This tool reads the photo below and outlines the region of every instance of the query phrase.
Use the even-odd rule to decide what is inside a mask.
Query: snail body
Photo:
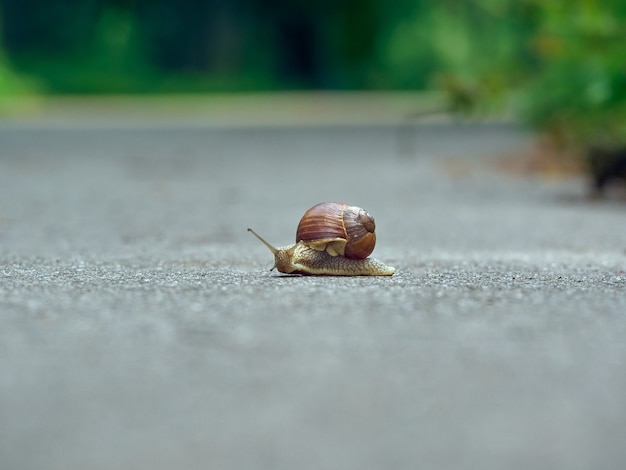
[[[275,268],[280,272],[290,274],[351,276],[389,276],[394,274],[395,268],[386,265],[378,260],[368,257],[374,249],[376,239],[375,232],[375,223],[373,217],[363,209],[343,203],[329,202],[315,205],[304,214],[298,226],[296,237],[296,244],[275,248],[252,230],[248,228],[275,256]]]

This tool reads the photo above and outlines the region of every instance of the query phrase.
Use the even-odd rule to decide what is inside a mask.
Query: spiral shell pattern
[[[364,209],[344,203],[334,202],[324,202],[316,205],[306,211],[299,223],[296,235],[296,243],[302,241],[306,244],[314,245],[324,250],[325,243],[329,247],[327,251],[331,254],[334,250],[340,255],[350,259],[363,259],[368,257],[374,249],[376,241],[374,218]]]

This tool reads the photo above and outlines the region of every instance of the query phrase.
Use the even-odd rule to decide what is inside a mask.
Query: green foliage
[[[33,98],[39,89],[39,84],[34,80],[24,76],[14,71],[0,50],[0,114],[21,112],[33,105]]]
[[[4,97],[27,94],[31,92],[36,88],[34,83],[16,73],[9,65],[4,57],[0,56],[0,97]]]
[[[538,127],[550,130],[559,135],[567,143],[581,144],[626,142],[626,64],[624,60],[624,46],[626,38],[626,11],[621,2],[599,2],[578,0],[553,2],[540,6],[542,21],[532,39],[538,62],[537,72],[526,88],[527,104],[524,115]]]
[[[623,145],[626,141],[626,64],[624,57],[626,38],[626,4],[621,0],[600,1],[596,0],[470,0],[463,2],[445,1],[433,2],[412,2],[410,10],[388,30],[381,56],[392,86],[409,87],[413,84],[436,86],[448,94],[451,105],[465,112],[509,104],[530,124],[550,133],[564,145],[587,146],[594,144]]]
[[[523,2],[507,1],[476,0],[463,2],[444,1],[412,2],[410,12],[391,25],[387,35],[382,38],[381,63],[388,75],[391,88],[437,87],[449,94],[453,108],[461,93],[465,102],[472,94],[475,108],[493,108],[501,105],[507,94],[521,85],[531,66],[533,57],[529,50],[528,38],[533,27],[533,9]],[[466,112],[472,107],[463,105]]]

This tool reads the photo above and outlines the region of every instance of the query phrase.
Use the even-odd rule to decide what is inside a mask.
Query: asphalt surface
[[[403,468],[561,469],[620,468],[626,458],[626,208],[621,201],[590,201],[582,180],[511,176],[498,170],[497,159],[528,142],[529,137],[511,125],[422,125],[411,131],[392,126],[262,127],[116,126],[114,122],[105,127],[0,125],[0,469],[17,469],[364,469]],[[309,206],[324,200],[342,200],[364,207],[377,218],[378,245],[373,255],[398,269],[392,278],[286,277],[271,271],[272,254],[245,230],[249,226],[277,245],[292,243],[299,218]]]

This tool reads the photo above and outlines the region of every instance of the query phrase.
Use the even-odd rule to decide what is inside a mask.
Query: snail
[[[361,208],[344,203],[332,202],[324,202],[316,205],[305,212],[298,226],[296,236],[296,244],[275,248],[250,228],[247,229],[260,240],[274,254],[275,260],[274,268],[283,273],[292,274],[350,276],[392,276],[396,270],[380,261],[369,257],[374,248],[376,239],[374,218],[367,212]]]

